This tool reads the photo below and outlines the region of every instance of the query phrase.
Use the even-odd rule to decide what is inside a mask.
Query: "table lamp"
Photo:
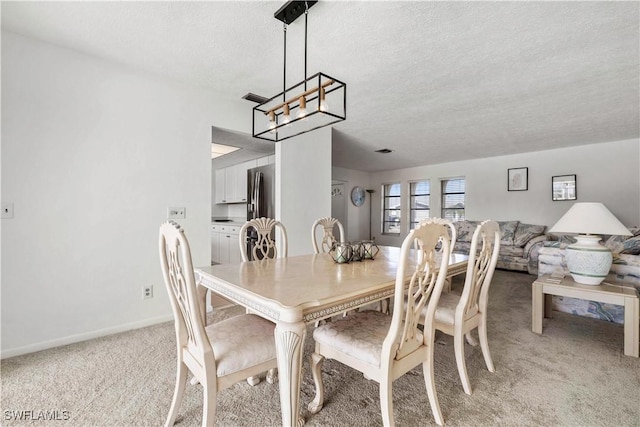
[[[609,273],[612,262],[612,255],[610,249],[599,243],[601,239],[600,234],[629,236],[633,234],[601,203],[585,202],[574,204],[548,232],[552,233],[563,234],[580,233],[575,237],[576,242],[566,248],[565,257],[569,271],[575,282],[588,285],[599,285]]]

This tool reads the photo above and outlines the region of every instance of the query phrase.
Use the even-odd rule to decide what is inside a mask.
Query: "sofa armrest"
[[[553,273],[569,274],[564,256],[564,249],[556,247],[544,246],[538,250],[538,276],[541,276],[545,274],[555,274]]]
[[[540,235],[528,241],[524,248],[523,256],[528,259],[533,252],[534,246],[537,249],[543,247],[545,241],[546,241],[550,238],[546,235]]]
[[[613,261],[610,274],[614,276],[616,280],[633,284],[640,293],[640,255],[622,254],[613,254]]]

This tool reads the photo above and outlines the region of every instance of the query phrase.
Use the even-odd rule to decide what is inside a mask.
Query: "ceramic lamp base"
[[[565,257],[569,271],[576,282],[581,284],[592,285],[599,285],[606,277],[609,273],[612,262],[612,255],[610,250],[599,243],[601,237],[590,235],[580,235],[575,237],[577,242],[568,246],[565,253]]]

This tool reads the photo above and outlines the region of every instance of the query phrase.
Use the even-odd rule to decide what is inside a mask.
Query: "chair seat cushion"
[[[460,295],[452,293],[447,293],[443,292],[439,299],[435,314],[435,321],[438,323],[454,325],[455,313],[457,306],[460,301]],[[467,315],[467,318],[471,317],[476,314],[478,310],[476,305]]]
[[[244,314],[216,323],[206,326],[206,331],[213,349],[216,361],[217,371],[217,376],[224,376],[276,358],[275,341],[274,334],[275,324],[254,314]]]
[[[379,366],[383,342],[389,331],[392,317],[378,311],[368,310],[367,311],[357,312],[335,321],[329,322],[315,329],[313,333],[314,340],[318,343],[331,346],[343,353],[375,366]]]

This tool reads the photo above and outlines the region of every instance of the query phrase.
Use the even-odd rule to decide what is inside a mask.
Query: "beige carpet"
[[[539,336],[531,332],[531,284],[535,277],[525,274],[497,270],[490,293],[489,342],[497,372],[487,372],[479,347],[466,346],[467,366],[474,393],[470,397],[463,392],[456,369],[451,338],[438,333],[436,349],[436,371],[437,390],[446,425],[454,426],[640,426],[640,359],[623,356],[623,326],[559,313],[544,322],[544,334]],[[172,322],[151,327],[5,360],[1,364],[2,388],[1,425],[102,426],[161,426],[165,420],[174,387],[175,363],[174,333]],[[305,369],[301,397],[308,426],[381,426],[377,383],[365,380],[360,374],[333,361],[326,361],[323,368],[326,390],[325,408],[313,417],[306,410],[306,404],[313,399],[313,383],[308,367],[308,355],[312,348],[312,338],[308,335],[305,352]],[[221,392],[218,398],[217,426],[276,426],[281,424],[278,387],[264,382],[253,388],[244,382]],[[435,425],[428,403],[421,368],[416,368],[393,384],[395,422],[400,426]],[[198,426],[201,422],[201,386],[189,386],[176,426]],[[56,411],[59,418],[70,417],[65,421],[15,421],[12,416],[20,411],[32,411],[34,417],[41,411]],[[241,313],[241,308],[217,310],[210,318],[216,320]],[[461,281],[455,281],[453,291],[459,291]]]

